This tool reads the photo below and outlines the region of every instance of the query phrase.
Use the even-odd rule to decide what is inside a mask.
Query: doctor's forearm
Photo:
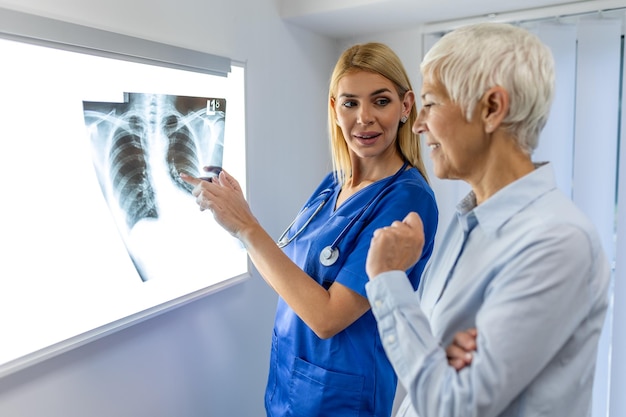
[[[342,330],[363,314],[369,307],[368,300],[346,288],[333,288],[332,293],[326,290],[289,259],[260,225],[248,227],[239,236],[256,268],[264,279],[285,301],[296,313],[319,337],[324,338],[330,337]]]

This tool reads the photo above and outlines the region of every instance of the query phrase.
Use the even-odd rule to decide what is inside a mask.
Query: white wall
[[[264,416],[263,397],[276,296],[255,272],[249,280],[0,379],[0,415],[8,417],[98,417],[102,416],[131,417]],[[250,202],[257,217],[275,238],[291,219],[301,204],[329,167],[326,125],[327,82],[338,52],[334,41],[285,24],[278,16],[274,0],[176,0],[109,0],[101,2],[80,0],[0,0],[0,7],[26,12],[228,57],[247,64],[248,189]]]

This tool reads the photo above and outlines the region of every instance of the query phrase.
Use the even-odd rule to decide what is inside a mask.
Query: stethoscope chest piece
[[[320,253],[320,263],[324,266],[330,266],[334,264],[337,260],[339,256],[339,252],[338,248],[334,248],[330,246],[326,246]]]

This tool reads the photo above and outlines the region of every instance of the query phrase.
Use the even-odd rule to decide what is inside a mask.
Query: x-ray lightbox
[[[221,166],[235,176],[245,190],[246,169],[245,146],[244,67],[233,65],[226,77],[90,55],[0,38],[2,65],[0,80],[0,110],[3,128],[0,156],[0,350],[0,376],[236,282],[248,275],[247,255],[240,243],[217,225],[209,211],[201,212],[188,188],[176,178],[179,171],[200,175],[204,166]]]

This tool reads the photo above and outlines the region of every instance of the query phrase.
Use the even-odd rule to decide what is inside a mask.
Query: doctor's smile
[[[381,134],[377,132],[365,132],[367,133],[354,134],[353,136],[357,139],[366,144],[370,144],[376,141],[376,140]]]

